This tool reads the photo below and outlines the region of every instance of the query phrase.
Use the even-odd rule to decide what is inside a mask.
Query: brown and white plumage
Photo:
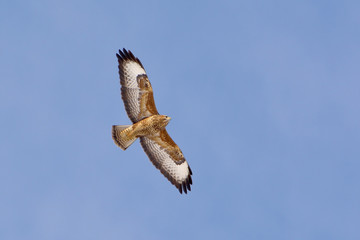
[[[153,90],[144,68],[140,60],[133,55],[130,51],[123,49],[123,51],[119,50],[119,54],[116,55],[118,59],[121,88],[121,93],[124,103],[126,111],[133,125],[123,126],[113,126],[112,132],[113,138],[115,143],[124,150],[132,144],[136,138],[140,138],[141,145],[151,161],[171,183],[177,187],[180,193],[190,191],[192,182],[192,172],[180,149],[168,134],[165,128],[171,118],[164,115],[159,115],[155,105],[153,94]]]
[[[134,123],[138,122],[138,121],[150,116],[159,114],[156,108],[154,101],[152,88],[150,83],[148,79],[144,68],[139,59],[134,56],[131,52],[124,49],[123,52],[119,50],[119,54],[117,54],[120,79],[121,86],[121,90],[122,98],[124,102],[125,108],[130,119]]]

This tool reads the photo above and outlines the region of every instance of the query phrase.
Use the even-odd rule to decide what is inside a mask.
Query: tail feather
[[[124,130],[131,126],[132,125],[113,125],[112,128],[112,137],[116,145],[120,147],[122,150],[126,150],[136,139],[136,137],[130,138],[128,136]]]

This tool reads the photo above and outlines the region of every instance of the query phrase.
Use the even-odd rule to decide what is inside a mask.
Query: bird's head
[[[162,119],[163,122],[167,124],[166,125],[170,122],[171,119],[172,118],[166,115],[161,115]]]
[[[152,125],[157,129],[161,129],[165,128],[168,124],[171,118],[165,115],[154,115],[150,117],[149,116],[149,121],[150,119],[152,123],[150,124]]]
[[[163,115],[157,115],[157,120],[161,128],[163,128],[167,126],[171,119],[169,116]]]

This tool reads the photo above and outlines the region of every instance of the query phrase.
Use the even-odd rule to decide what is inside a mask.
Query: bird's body
[[[135,57],[130,51],[124,49],[117,54],[118,59],[122,98],[124,102],[125,108],[130,119],[134,123],[131,125],[114,125],[112,128],[112,136],[114,141],[121,149],[125,150],[138,138],[140,138],[140,142],[145,152],[153,163],[169,181],[177,187],[180,193],[190,191],[192,182],[192,172],[182,152],[175,142],[170,137],[165,128],[170,121],[170,117],[163,115],[159,115],[155,105],[152,87],[144,69],[139,59]]]
[[[129,145],[123,144],[123,142],[129,142],[135,139],[140,137],[153,136],[160,136],[160,130],[165,129],[165,127],[168,123],[171,118],[164,115],[153,115],[137,122],[131,125],[123,125],[113,126],[113,138],[115,142],[121,149],[126,150]]]
[[[129,129],[128,134],[131,136],[139,137],[156,135],[160,133],[160,130],[164,129],[170,120],[170,117],[169,117],[162,115],[154,115],[152,116],[144,119],[132,125]]]

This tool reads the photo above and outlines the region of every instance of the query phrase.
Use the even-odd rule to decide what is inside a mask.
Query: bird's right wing
[[[119,54],[116,54],[118,60],[118,64],[120,78],[122,99],[123,99],[126,111],[130,119],[133,123],[137,122],[147,117],[154,115],[159,115],[155,105],[152,88],[143,66],[139,59],[134,56],[131,51],[128,51],[124,48],[123,51],[119,50]]]

